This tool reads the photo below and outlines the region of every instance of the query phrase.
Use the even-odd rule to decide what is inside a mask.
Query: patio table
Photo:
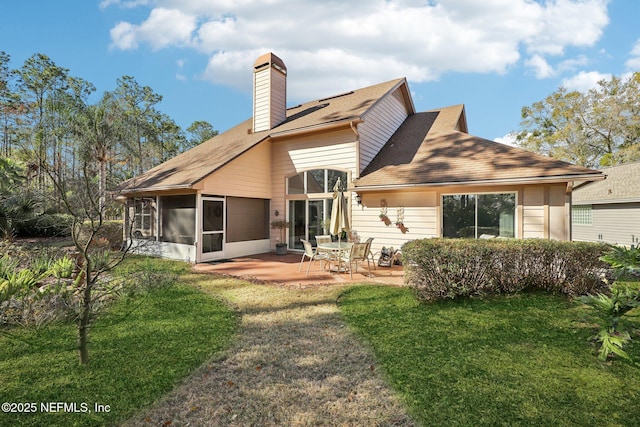
[[[332,256],[330,256],[329,263],[330,267],[329,268],[331,271],[331,259],[337,257],[338,263],[337,272],[343,272],[341,267],[342,261],[342,254],[345,252],[349,252],[354,243],[348,242],[331,242],[329,243],[319,243],[316,249],[324,251],[331,252]],[[347,271],[345,266],[344,271]]]

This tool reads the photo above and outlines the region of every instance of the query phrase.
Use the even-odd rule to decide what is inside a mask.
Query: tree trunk
[[[92,284],[89,278],[90,268],[88,260],[83,256],[84,265],[79,274],[83,275],[80,282],[84,282],[83,298],[80,316],[78,321],[79,355],[81,365],[87,365],[89,361],[89,329],[91,318],[91,300]]]

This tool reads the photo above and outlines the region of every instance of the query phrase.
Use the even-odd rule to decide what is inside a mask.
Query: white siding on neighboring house
[[[359,157],[359,174],[366,167],[395,132],[408,116],[408,110],[398,88],[394,93],[384,98],[367,113],[364,118],[364,122],[358,126],[358,130],[360,142]]]
[[[628,245],[636,245],[640,244],[640,202],[635,203],[619,203],[593,204],[591,214],[592,224],[588,225],[582,224],[573,224],[573,240],[599,242],[604,242],[612,244]]]

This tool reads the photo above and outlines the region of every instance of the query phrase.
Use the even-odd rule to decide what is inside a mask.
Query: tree
[[[522,108],[522,116],[521,129],[517,136],[517,142],[521,147],[573,163],[588,167],[612,165],[640,159],[640,73],[634,73],[629,79],[615,78],[598,82],[598,86],[586,93],[569,91],[562,87],[543,100]]]
[[[132,76],[124,76],[117,80],[117,87],[112,94],[119,106],[123,128],[122,141],[126,155],[134,162],[134,174],[140,174],[154,165],[149,160],[149,142],[155,139],[153,121],[157,111],[154,107],[162,100],[162,96],[157,94],[148,86],[141,86]]]
[[[0,50],[0,145],[0,156],[12,156],[12,147],[16,139],[16,129],[18,117],[20,116],[21,107],[18,94],[12,89],[12,83],[14,72],[9,68],[10,56],[4,52]]]
[[[112,252],[109,247],[104,247],[99,238],[105,226],[106,213],[110,210],[110,204],[116,203],[114,198],[107,198],[104,192],[100,190],[100,185],[95,173],[90,156],[83,156],[80,161],[81,165],[78,177],[74,179],[64,178],[57,175],[54,169],[48,168],[47,172],[61,199],[66,212],[72,216],[71,234],[77,253],[76,263],[80,270],[76,284],[76,290],[81,295],[77,315],[78,345],[80,364],[85,365],[89,363],[89,333],[92,322],[96,314],[94,310],[97,300],[104,295],[94,294],[100,283],[100,279],[106,272],[110,271],[123,261],[129,252],[130,245],[119,252]],[[128,227],[130,236],[132,227]],[[85,134],[92,134],[88,130]]]
[[[37,164],[39,188],[45,190],[45,173],[50,157],[54,157],[53,163],[57,162],[55,156],[51,156],[50,147],[53,152],[57,151],[50,127],[51,123],[49,115],[52,111],[48,106],[48,102],[57,96],[59,92],[67,89],[67,82],[68,70],[57,66],[48,56],[38,53],[27,59],[22,67],[17,71],[19,91],[26,108],[26,113],[31,125],[29,131],[23,133],[24,142],[30,145],[30,149],[35,157]]]
[[[188,140],[189,148],[195,147],[203,142],[208,140],[219,134],[210,123],[204,121],[195,121],[186,129],[190,137]]]

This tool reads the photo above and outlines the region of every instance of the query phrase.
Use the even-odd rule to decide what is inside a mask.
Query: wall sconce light
[[[360,206],[362,202],[362,197],[361,195],[356,193],[356,198],[355,196],[357,204],[359,206]]]
[[[277,210],[275,210],[275,216],[278,217],[279,215],[279,211]]]

